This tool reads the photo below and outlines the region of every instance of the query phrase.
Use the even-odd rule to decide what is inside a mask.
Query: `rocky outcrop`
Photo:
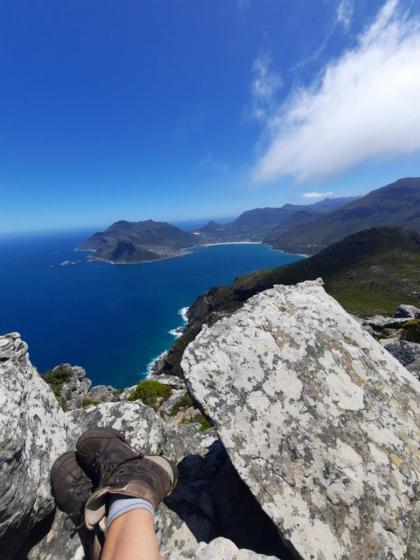
[[[395,316],[396,318],[419,319],[420,317],[420,309],[412,305],[401,304],[395,311]]]
[[[386,329],[396,329],[404,327],[402,326],[409,320],[406,318],[399,318],[389,317],[377,315],[369,318],[364,321],[364,324],[370,327],[375,331],[382,331]]]
[[[339,560],[351,558],[372,559],[405,559],[411,535],[416,498],[415,489],[419,479],[418,436],[420,383],[378,343],[325,292],[319,282],[306,282],[295,286],[277,286],[250,299],[241,310],[203,330],[185,351],[182,365],[189,388],[211,418],[236,469],[289,545],[305,559],[321,558]]]
[[[81,366],[73,366],[66,363],[58,365],[44,374],[43,378],[51,387],[56,397],[64,410],[72,410],[82,406],[84,399],[86,399],[92,382],[86,376],[86,371]]]
[[[73,448],[79,435],[89,427],[103,426],[120,430],[137,451],[165,454],[178,463],[179,483],[157,513],[157,531],[162,553],[172,560],[258,560],[262,559],[303,560],[394,559],[417,560],[419,544],[414,513],[420,511],[414,489],[420,473],[416,461],[419,382],[327,294],[317,281],[295,286],[278,286],[250,299],[242,309],[206,328],[186,350],[183,362],[186,381],[166,375],[158,378],[166,394],[155,410],[141,402],[124,400],[142,394],[138,386],[117,394],[112,387],[99,386],[85,390],[84,375],[64,388],[69,367],[56,371],[50,388],[29,362],[26,346],[15,333],[0,338],[0,512],[1,558],[16,560],[15,552],[24,544],[26,560],[82,560],[83,551],[77,536],[71,538],[67,517],[53,510],[48,477],[53,460],[66,449]],[[56,399],[68,398],[70,410],[63,412]],[[42,538],[32,529],[41,522],[46,536]],[[216,429],[209,427],[207,416],[213,419]]]
[[[29,361],[26,345],[16,332],[0,338],[0,543],[1,557],[6,560],[12,557],[28,536],[35,525],[43,520],[53,509],[54,505],[49,490],[49,474],[52,463],[66,449],[65,432],[63,427],[64,415],[53,394]]]
[[[211,542],[210,544],[201,543],[197,549],[196,554],[197,560],[213,560],[217,559],[230,560],[275,560],[276,557],[270,556],[260,555],[245,549],[240,550],[230,541],[221,537],[219,537]]]

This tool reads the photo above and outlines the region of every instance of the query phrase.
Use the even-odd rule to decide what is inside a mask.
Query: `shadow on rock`
[[[166,506],[177,514],[187,525],[198,541],[208,542],[217,537],[224,537],[234,542],[239,549],[244,548],[266,555],[273,555],[283,560],[295,560],[299,557],[286,547],[276,527],[255,498],[247,486],[241,479],[234,468],[223,445],[218,440],[210,448],[208,453],[203,457],[196,455],[187,456],[178,464],[179,480],[175,489],[165,502]]]

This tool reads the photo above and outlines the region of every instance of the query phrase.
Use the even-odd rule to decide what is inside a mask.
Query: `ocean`
[[[176,334],[175,329],[183,324],[185,310],[199,294],[216,285],[232,283],[235,276],[296,261],[302,257],[276,251],[265,245],[255,244],[226,244],[194,249],[190,254],[182,257],[136,265],[116,265],[86,261],[86,253],[74,250],[93,231],[74,231],[26,235],[0,236],[0,334],[18,330],[29,345],[31,360],[41,373],[63,362],[84,367],[94,384],[110,384],[116,387],[131,386],[146,375],[152,361],[170,346]]]

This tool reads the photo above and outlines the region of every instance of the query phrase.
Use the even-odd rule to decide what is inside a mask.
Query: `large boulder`
[[[43,520],[53,509],[54,503],[50,493],[49,474],[52,463],[66,448],[66,435],[64,427],[64,414],[49,386],[43,380],[29,361],[27,346],[16,332],[0,337],[0,539],[1,557],[6,560],[12,558],[25,541],[34,526]]]
[[[401,559],[405,557],[410,535],[415,499],[415,488],[420,476],[418,458],[419,382],[325,292],[319,281],[290,286],[276,286],[251,298],[241,310],[203,330],[185,351],[182,365],[189,388],[213,421],[234,465],[292,550],[296,551],[305,559]]]

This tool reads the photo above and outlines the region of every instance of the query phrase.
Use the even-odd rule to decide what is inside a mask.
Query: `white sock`
[[[108,531],[110,526],[113,521],[122,515],[130,511],[137,509],[143,509],[149,511],[154,519],[154,509],[151,503],[143,499],[139,498],[122,497],[120,495],[114,498],[109,507],[107,519],[107,524],[106,531]]]

